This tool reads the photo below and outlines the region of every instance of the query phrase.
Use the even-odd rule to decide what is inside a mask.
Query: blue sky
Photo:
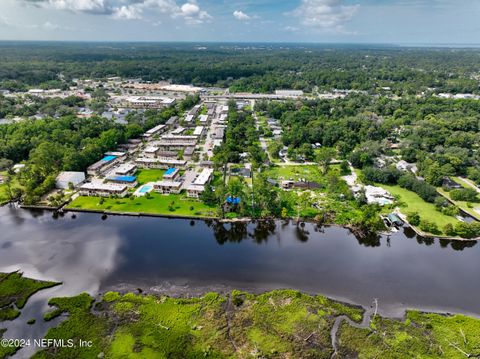
[[[355,0],[204,0],[0,0],[0,40],[71,40],[124,41],[237,41],[378,43],[408,43],[429,44],[480,43],[480,0]]]

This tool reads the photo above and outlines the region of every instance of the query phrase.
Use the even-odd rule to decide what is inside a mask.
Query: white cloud
[[[184,4],[179,5],[176,0],[22,0],[25,2],[37,6],[81,13],[86,13],[108,15],[115,19],[122,20],[129,20],[142,19],[145,12],[151,14],[155,13],[167,15],[173,18],[183,18],[188,24],[200,24],[213,18],[207,12],[201,9],[196,0],[188,0]]]
[[[131,6],[122,6],[118,8],[114,8],[112,16],[114,19],[123,20],[132,20],[141,19],[142,17],[142,9],[137,6],[133,5],[129,5]]]
[[[179,16],[184,18],[187,23],[192,24],[200,24],[213,18],[205,11],[201,10],[196,2],[192,1],[193,2],[188,2],[184,4],[180,7],[179,12],[173,15],[174,17]]]
[[[103,13],[108,11],[108,4],[103,0],[48,0],[47,4],[54,8],[61,10],[68,10],[76,12],[82,12]]]
[[[48,21],[44,23],[42,27],[48,30],[56,30],[60,28],[60,26],[56,24],[52,23],[49,21]]]
[[[299,28],[292,26],[288,26],[284,27],[284,30],[288,32],[296,32],[300,30]]]
[[[237,10],[233,12],[233,15],[237,20],[242,21],[247,21],[251,19],[251,17],[242,11],[238,10]]]
[[[298,17],[303,25],[306,26],[319,29],[343,32],[343,24],[351,19],[358,10],[359,5],[345,5],[345,0],[302,0],[300,5],[293,13],[294,16]]]

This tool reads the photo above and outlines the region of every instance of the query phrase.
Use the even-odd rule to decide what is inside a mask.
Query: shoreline
[[[61,211],[64,213],[86,213],[119,216],[135,217],[156,218],[178,219],[191,220],[211,220],[218,221],[221,223],[243,223],[268,220],[273,220],[277,221],[281,220],[305,222],[319,224],[312,219],[276,218],[260,218],[256,219],[250,218],[245,218],[223,219],[218,217],[198,216],[190,216],[175,214],[162,214],[139,212],[122,212],[106,210],[87,209],[73,208],[69,208],[64,205],[57,207],[26,205],[20,205],[19,208],[30,210],[45,210],[53,212],[57,212]],[[405,216],[401,214],[400,215],[405,222],[419,237],[443,240],[466,242],[475,241],[480,241],[480,237],[469,239],[457,237],[434,235],[423,232],[408,223]],[[324,226],[329,226],[342,228],[350,230],[354,235],[358,235],[354,227],[350,225],[343,225],[332,223],[330,224],[324,224]],[[389,236],[396,232],[385,230],[387,231],[378,231],[374,233],[377,235]]]
[[[117,292],[123,295],[125,294],[132,293],[139,295],[151,295],[160,297],[163,296],[180,299],[200,298],[209,293],[215,293],[223,295],[230,295],[233,291],[238,290],[252,294],[259,295],[277,291],[291,290],[311,296],[323,296],[335,302],[354,308],[361,309],[365,312],[367,312],[374,307],[374,297],[370,306],[358,303],[348,298],[317,292],[284,287],[267,286],[257,287],[247,287],[226,285],[222,284],[198,285],[198,286],[187,284],[174,284],[168,281],[155,285],[149,285],[141,286],[125,283],[120,283],[102,288],[92,296],[98,299],[108,292]],[[385,318],[396,320],[405,320],[408,311],[414,311],[422,313],[442,315],[446,316],[457,315],[463,315],[478,319],[480,319],[480,313],[476,313],[449,308],[421,306],[415,307],[410,307],[398,305],[394,310],[382,309],[382,302],[379,301],[378,311],[379,315]]]

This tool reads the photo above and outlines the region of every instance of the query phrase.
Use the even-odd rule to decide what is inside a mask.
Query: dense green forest
[[[175,83],[224,86],[236,91],[271,92],[279,88],[295,88],[309,92],[317,87],[321,90],[350,89],[377,92],[388,86],[397,94],[408,93],[412,94],[432,88],[438,91],[457,93],[468,92],[478,93],[478,63],[480,51],[473,49],[426,49],[371,46],[355,47],[335,45],[303,45],[285,44],[271,45],[198,44],[86,43],[28,43],[0,42],[0,89],[19,90],[34,86],[46,88],[63,87],[66,83],[59,81],[60,73],[67,82],[75,78],[103,78],[111,76],[119,76],[129,78],[141,78],[146,81],[170,80]]]

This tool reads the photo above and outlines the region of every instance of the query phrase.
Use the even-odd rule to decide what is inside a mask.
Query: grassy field
[[[434,204],[426,202],[415,193],[400,187],[401,186],[390,186],[381,184],[383,185],[377,185],[389,191],[393,195],[398,197],[401,204],[401,212],[406,215],[411,212],[418,212],[422,219],[426,219],[437,224],[440,231],[448,223],[455,225],[460,222],[456,218],[442,214],[441,212],[437,211]]]
[[[155,182],[161,180],[165,172],[165,170],[157,169],[142,169],[137,172],[138,181],[139,185],[142,185],[151,182]]]
[[[118,198],[120,199],[109,198],[105,198],[101,205],[99,197],[79,197],[69,204],[67,208],[74,209],[97,210],[104,210],[125,213],[144,213],[162,215],[170,215],[190,217],[215,217],[216,213],[215,208],[209,207],[201,202],[187,198],[185,195],[164,195],[151,192],[151,198],[144,197]]]
[[[301,178],[305,178],[308,182],[309,181],[321,182],[323,176],[320,167],[315,165],[300,165],[296,166],[276,166],[265,171],[268,176],[274,179],[290,180],[291,179],[295,181]]]

